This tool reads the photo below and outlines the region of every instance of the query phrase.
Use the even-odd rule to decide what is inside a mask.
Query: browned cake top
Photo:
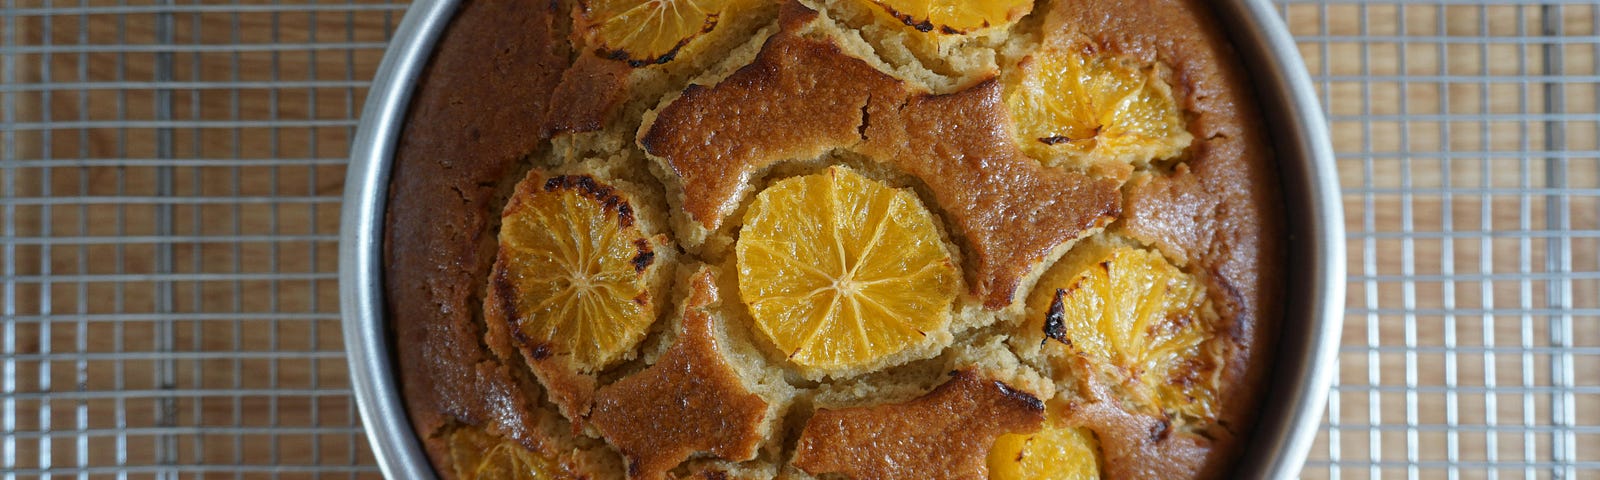
[[[684,209],[705,227],[716,228],[748,192],[750,177],[779,161],[813,157],[833,149],[850,149],[899,169],[925,185],[968,244],[976,263],[971,280],[973,292],[991,309],[1009,305],[1022,279],[1056,247],[1108,222],[1118,214],[1117,182],[1044,166],[1020,153],[1012,140],[998,82],[990,81],[945,96],[923,93],[826,43],[784,32],[769,40],[754,62],[713,87],[691,86],[678,100],[664,108],[640,139],[647,152],[665,159],[680,178],[685,192]],[[785,28],[793,30],[816,13],[794,9],[786,10]]]
[[[992,80],[950,95],[915,95],[900,101],[875,99],[867,110],[874,120],[866,129],[867,141],[861,150],[898,166],[925,183],[965,238],[974,258],[974,293],[984,299],[985,307],[1000,308],[1010,303],[1022,280],[1058,246],[1111,222],[1120,211],[1116,179],[1091,177],[1081,173],[1045,167],[1021,154],[1011,140],[998,82]]]
[[[655,352],[616,370],[584,373],[543,359],[533,344],[516,341],[511,319],[484,323],[496,307],[483,301],[506,285],[489,281],[504,196],[530,162],[549,167],[552,149],[573,148],[567,160],[599,154],[559,142],[613,133],[620,112],[655,112],[629,130],[623,157],[641,172],[628,181],[659,182],[667,195],[682,193],[682,214],[708,231],[722,228],[780,163],[846,154],[850,161],[881,165],[898,187],[912,187],[936,214],[958,251],[970,292],[986,315],[1013,304],[1032,275],[1062,246],[1101,228],[1155,250],[1202,282],[1223,323],[1215,329],[1225,340],[1216,423],[1199,431],[1177,430],[1167,418],[1125,407],[1109,381],[1082,364],[1053,372],[1081,380],[1064,421],[1096,433],[1107,478],[1222,477],[1252,426],[1275,328],[1283,251],[1277,172],[1246,75],[1204,0],[1078,0],[1041,3],[1033,10],[1042,41],[1081,45],[1162,67],[1193,140],[1180,156],[1134,172],[1048,167],[1021,151],[1013,138],[1004,76],[931,92],[807,27],[824,19],[792,2],[752,58],[722,79],[672,88],[682,96],[642,106],[628,89],[647,82],[686,82],[695,73],[675,64],[634,66],[572,46],[571,12],[597,2],[465,0],[442,38],[414,95],[394,163],[386,222],[385,285],[406,409],[441,474],[454,474],[446,440],[454,432],[481,429],[559,462],[568,471],[604,472],[598,465],[619,457],[629,468],[613,474],[655,479],[677,474],[727,478],[834,473],[861,478],[982,478],[985,454],[999,434],[1033,430],[1044,418],[1040,401],[972,370],[962,370],[925,395],[906,402],[813,410],[811,393],[781,400],[796,406],[770,426],[773,396],[748,389],[726,355],[722,322],[749,320],[712,313],[717,302],[739,301],[737,292],[697,275],[688,297],[658,299],[677,308],[657,321],[680,321]],[[660,160],[659,171],[645,172],[644,162]],[[816,386],[790,377],[802,391]]]
[[[497,346],[510,344],[525,359],[531,371],[546,388],[547,397],[567,417],[579,422],[588,414],[596,387],[594,372],[582,365],[569,351],[550,339],[529,339],[525,303],[518,284],[522,276],[534,273],[519,270],[509,248],[512,242],[502,239],[500,253],[488,278],[489,282],[482,316],[489,327],[490,343]],[[546,228],[550,226],[535,223],[544,218],[539,208],[531,203],[538,201],[551,201],[549,194],[559,196],[565,193],[575,195],[603,210],[604,214],[598,221],[620,234],[635,237],[626,250],[617,252],[626,257],[633,270],[642,272],[653,264],[657,256],[651,243],[645,240],[636,227],[636,209],[623,194],[587,175],[552,175],[540,170],[532,170],[516,187],[502,211],[502,232],[518,221],[535,224],[529,228]],[[642,306],[661,301],[645,294],[633,299]],[[508,358],[517,357],[508,349],[502,349],[501,355]],[[550,269],[559,267],[541,262],[540,268]]]
[[[1206,2],[1154,1],[1146,2],[1061,2],[1059,19],[1066,25],[1104,47],[1160,61],[1174,69],[1174,87],[1188,115],[1188,127],[1195,138],[1190,158],[1166,174],[1136,179],[1126,187],[1122,231],[1160,249],[1165,255],[1199,273],[1225,321],[1217,330],[1231,338],[1222,375],[1218,427],[1205,432],[1208,438],[1176,435],[1155,438],[1165,451],[1118,464],[1137,469],[1192,467],[1180,471],[1212,478],[1223,475],[1234,457],[1215,452],[1235,452],[1237,443],[1253,426],[1264,377],[1271,367],[1264,357],[1277,333],[1274,319],[1282,307],[1277,294],[1282,277],[1281,208],[1275,164],[1246,73],[1212,17]],[[1150,423],[1151,419],[1112,420],[1108,413],[1101,435],[1108,454],[1115,454],[1113,444],[1132,453],[1131,445],[1145,442],[1127,422]],[[1136,474],[1118,475],[1113,469],[1113,478],[1141,478]]]
[[[767,403],[744,387],[735,371],[722,357],[713,328],[714,317],[706,308],[719,301],[717,288],[709,271],[695,274],[682,319],[682,331],[673,346],[651,367],[598,390],[590,420],[603,435],[627,457],[629,476],[646,479],[664,478],[665,472],[697,453],[735,461],[753,458],[762,439],[759,429],[767,413]]]
[[[925,395],[905,403],[831,410],[822,408],[809,420],[801,433],[793,464],[812,474],[837,473],[861,479],[984,478],[987,471],[984,462],[988,449],[1001,434],[1036,430],[1044,418],[1044,406],[1038,399],[971,371],[952,372],[952,378]]]
[[[1176,478],[1190,478],[1206,467],[1210,446],[1204,438],[1181,434],[1165,419],[1131,412],[1121,406],[1122,400],[1109,392],[1111,387],[1092,375],[1093,368],[1081,359],[1074,359],[1074,372],[1085,377],[1086,398],[1072,402],[1066,411],[1071,412],[1066,420],[1071,424],[1089,426],[1096,433],[1104,460],[1104,476],[1114,479]]]
[[[503,434],[534,442],[532,435],[542,422],[536,408],[539,387],[518,379],[502,359],[481,346],[485,328],[474,316],[493,256],[494,225],[498,224],[497,186],[512,177],[518,158],[545,143],[543,121],[549,94],[567,66],[568,47],[562,42],[554,42],[557,15],[548,8],[531,8],[520,2],[466,2],[441,38],[427,71],[416,88],[394,161],[386,214],[385,243],[385,308],[394,329],[399,378],[413,426],[427,439],[458,423],[499,425]],[[442,441],[426,442],[434,464],[449,472],[449,455]]]

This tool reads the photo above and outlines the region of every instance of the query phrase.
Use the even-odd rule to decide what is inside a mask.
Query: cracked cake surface
[[[1067,0],[983,2],[895,0],[466,0],[445,30],[413,95],[395,156],[386,213],[384,290],[406,410],[440,477],[452,479],[549,478],[729,479],[1046,478],[1042,467],[1067,461],[1080,478],[1226,478],[1252,428],[1277,330],[1284,247],[1276,165],[1250,83],[1208,4],[1202,0]]]
[[[602,435],[623,454],[630,476],[641,478],[664,478],[667,471],[698,452],[738,462],[753,459],[763,439],[762,425],[767,422],[769,403],[743,385],[737,373],[721,356],[714,324],[717,320],[706,307],[719,299],[716,285],[708,271],[694,274],[681,318],[681,332],[670,348],[650,367],[605,387],[596,394],[595,409],[590,418]]]
[[[1044,419],[1044,404],[1032,395],[1014,390],[1000,381],[981,377],[976,373],[965,370],[950,372],[951,378],[925,395],[907,402],[839,409],[819,409],[806,423],[799,436],[793,463],[802,470],[814,474],[842,474],[855,478],[908,479],[935,478],[985,478],[984,457],[996,438],[1007,433],[1024,433],[1034,431]]]

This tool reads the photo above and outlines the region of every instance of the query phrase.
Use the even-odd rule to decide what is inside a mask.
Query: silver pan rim
[[[383,222],[392,157],[414,87],[439,35],[443,32],[455,10],[456,0],[415,0],[398,25],[371,86],[351,148],[340,219],[339,286],[343,332],[352,389],[374,457],[387,478],[434,478],[434,473],[405,411],[389,343],[382,287],[382,256]]]
[[[1331,382],[1343,321],[1345,265],[1343,217],[1337,171],[1323,110],[1292,36],[1269,0],[1220,0],[1216,5],[1233,43],[1249,69],[1270,126],[1280,168],[1289,226],[1289,282],[1274,368],[1264,394],[1262,414],[1246,445],[1234,478],[1293,478],[1299,474],[1320,426]],[[383,310],[382,271],[383,218],[392,157],[413,90],[438,38],[455,12],[457,0],[416,0],[399,23],[372,84],[352,146],[341,213],[339,279],[343,331],[353,392],[375,458],[387,478],[434,478],[434,472],[405,412]]]

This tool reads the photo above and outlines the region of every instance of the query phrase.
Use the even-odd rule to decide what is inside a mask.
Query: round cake
[[[385,233],[385,292],[406,409],[440,477],[450,479],[658,479],[1225,478],[1252,429],[1279,320],[1284,247],[1277,170],[1248,78],[1205,0],[502,0],[466,0],[445,30],[413,95],[392,170]]]

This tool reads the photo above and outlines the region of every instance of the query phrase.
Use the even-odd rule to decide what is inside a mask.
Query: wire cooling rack
[[[3,331],[0,335],[0,475],[12,478],[376,477],[347,385],[335,296],[337,210],[348,143],[370,78],[405,4],[373,3],[4,0],[0,18],[0,208],[3,212]],[[1309,478],[1600,478],[1600,106],[1597,102],[1600,9],[1593,3],[1439,1],[1425,3],[1280,1],[1328,108],[1343,183],[1351,271],[1345,342],[1326,421],[1304,475]]]
[[[0,35],[0,88],[4,235],[4,309],[0,452],[5,478],[137,478],[377,476],[348,390],[335,291],[338,210],[349,137],[390,30],[406,6],[388,3],[232,3],[124,0],[5,0]]]
[[[1348,2],[1288,4],[1283,8],[1323,95],[1334,136],[1343,187],[1350,254],[1346,325],[1339,369],[1324,429],[1307,468],[1306,477],[1549,478],[1600,478],[1600,218],[1600,168],[1596,65],[1600,20],[1597,4],[1434,2],[1429,4]]]

